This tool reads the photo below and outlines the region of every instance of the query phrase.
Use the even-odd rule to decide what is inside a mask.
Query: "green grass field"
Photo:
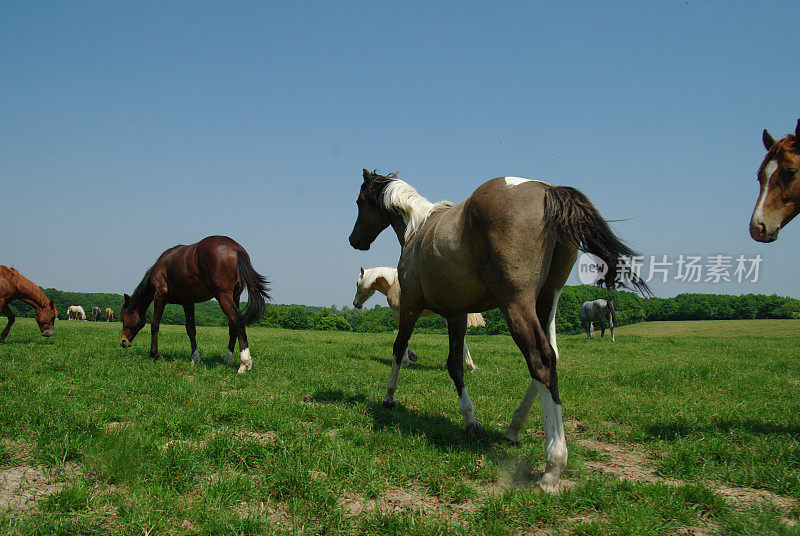
[[[163,325],[160,339],[161,361],[149,360],[149,327],[126,352],[118,346],[120,324],[58,321],[54,338],[43,339],[32,321],[20,318],[0,351],[0,534],[376,534],[621,535],[799,534],[800,507],[800,321],[663,322],[618,328],[616,344],[575,335],[559,337],[561,391],[570,457],[562,493],[540,496],[531,485],[544,465],[543,431],[537,402],[520,446],[505,445],[500,438],[530,379],[519,352],[508,336],[475,336],[468,341],[479,370],[468,375],[466,384],[485,432],[482,443],[467,446],[453,384],[443,369],[447,344],[445,335],[414,335],[411,346],[421,358],[401,374],[395,410],[381,408],[394,335],[312,332],[251,328],[248,333],[254,358],[253,371],[242,376],[222,363],[228,329],[197,328],[203,364],[192,367],[184,328]]]

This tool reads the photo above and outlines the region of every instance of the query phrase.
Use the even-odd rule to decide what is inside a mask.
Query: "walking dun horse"
[[[113,309],[109,308],[106,308],[105,311],[106,318],[107,322],[109,322],[113,321],[114,318]]]
[[[93,321],[100,321],[101,317],[101,308],[96,306],[92,308],[91,319]]]
[[[594,322],[600,322],[601,334],[600,339],[603,339],[606,327],[604,322],[608,319],[612,342],[615,342],[614,331],[614,327],[616,323],[615,304],[613,299],[606,300],[602,299],[584,302],[580,308],[579,315],[582,321],[586,323],[585,327],[588,338],[592,339],[594,334]]]
[[[362,308],[364,304],[372,295],[376,291],[386,295],[388,303],[394,313],[395,321],[399,323],[400,301],[401,291],[396,268],[380,267],[366,269],[362,267],[357,282],[357,290],[352,304],[357,308]],[[484,318],[480,313],[469,313],[467,317],[467,327],[479,326],[481,327],[486,325]],[[464,362],[468,370],[474,371],[478,368],[474,363],[465,340],[464,345]],[[406,367],[410,361],[416,361],[418,356],[410,348],[400,367]],[[423,317],[436,315],[431,311],[425,310],[419,315]]]
[[[158,333],[161,319],[166,303],[183,305],[186,319],[186,331],[190,340],[192,363],[198,364],[201,358],[196,344],[195,305],[215,297],[229,322],[229,341],[225,362],[231,365],[237,338],[239,343],[240,357],[239,374],[253,368],[245,329],[245,325],[258,320],[264,312],[268,295],[268,281],[252,268],[249,255],[244,248],[231,238],[223,236],[209,236],[194,244],[174,246],[161,254],[153,266],[147,270],[142,280],[130,296],[125,294],[121,312],[122,332],[120,343],[122,347],[130,347],[135,336],[145,324],[147,308],[154,302],[154,309],[151,321],[151,343],[150,356],[155,360],[158,356]],[[248,302],[243,315],[239,308],[239,298],[246,287],[248,294]]]
[[[794,135],[789,134],[776,142],[765,128],[762,135],[762,140],[767,152],[757,172],[757,177],[760,184],[760,193],[750,221],[750,234],[753,239],[760,242],[771,242],[777,240],[779,231],[789,223],[800,211],[800,180],[798,180],[798,169],[800,169],[800,119],[798,119]]]
[[[39,326],[42,336],[49,337],[53,335],[55,321],[57,313],[53,300],[47,298],[43,291],[31,281],[23,276],[16,269],[0,265],[0,312],[7,317],[8,321],[6,326],[0,334],[0,343],[4,342],[16,318],[10,307],[10,303],[15,300],[20,300],[34,308],[36,312],[36,321]]]
[[[82,307],[74,305],[68,307],[67,312],[68,319],[82,320],[86,320],[86,315]]]
[[[587,196],[572,188],[512,177],[495,178],[483,184],[465,201],[457,205],[447,202],[431,203],[408,184],[394,176],[385,176],[363,169],[363,180],[357,200],[358,214],[349,241],[353,248],[366,251],[382,231],[391,225],[402,247],[397,273],[402,290],[398,332],[393,348],[394,357],[383,403],[385,407],[394,407],[399,372],[416,321],[425,308],[446,317],[449,335],[448,370],[456,389],[469,440],[474,441],[481,437],[481,428],[463,381],[463,347],[468,313],[500,307],[514,340],[524,356],[532,380],[505,433],[505,439],[517,443],[537,393],[541,398],[545,434],[546,470],[538,485],[545,492],[556,492],[568,456],[564,433],[556,367],[557,351],[555,325],[557,301],[580,249],[602,258],[610,267],[604,281],[608,287],[616,287],[618,271],[630,276],[630,282],[642,292],[649,292],[647,285],[624,268],[623,258],[635,254],[617,238]]]

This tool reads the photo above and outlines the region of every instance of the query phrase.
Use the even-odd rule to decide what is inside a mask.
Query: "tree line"
[[[594,286],[565,286],[560,298],[556,318],[557,332],[576,333],[583,330],[578,312],[583,301],[612,297],[615,301],[618,324],[625,325],[645,321],[669,320],[788,319],[800,318],[800,300],[774,295],[681,294],[670,298],[643,298],[637,294],[625,291],[610,291]],[[265,315],[256,325],[301,330],[370,332],[391,332],[397,328],[392,310],[388,307],[377,305],[371,309],[319,307],[291,304],[268,304]],[[121,294],[68,292],[50,288],[44,290],[45,294],[55,302],[59,319],[67,319],[66,309],[71,305],[82,305],[89,319],[92,307],[111,308],[117,322],[124,299]],[[196,324],[202,326],[227,326],[227,319],[214,300],[195,305]],[[500,311],[496,309],[485,313],[486,327],[467,329],[470,334],[507,334],[508,329]],[[419,318],[415,331],[446,334],[446,323],[440,316]],[[183,307],[168,304],[162,318],[162,324],[185,324]],[[16,315],[22,317],[35,317],[34,309],[19,300],[10,305]],[[152,311],[152,305],[148,313],[148,322]]]

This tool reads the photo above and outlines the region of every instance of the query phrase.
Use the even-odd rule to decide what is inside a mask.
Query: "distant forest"
[[[583,301],[612,297],[616,300],[618,324],[625,325],[645,321],[676,320],[767,319],[789,319],[800,318],[800,300],[774,295],[755,295],[681,294],[671,298],[643,298],[631,292],[621,291],[610,292],[597,286],[567,286],[559,299],[556,323],[558,332],[576,333],[582,330],[578,312]],[[334,330],[364,332],[390,332],[397,328],[391,309],[385,306],[385,297],[376,293],[372,300],[375,305],[372,309],[361,309],[296,305],[268,304],[265,316],[255,325],[301,330]],[[114,310],[115,321],[118,321],[124,296],[118,294],[67,292],[54,289],[44,289],[45,294],[55,301],[59,319],[66,319],[67,306],[81,305],[90,319],[92,307],[97,306],[104,310],[109,307]],[[196,305],[196,324],[203,326],[226,326],[228,321],[214,300]],[[468,329],[471,334],[492,334],[509,333],[501,312],[497,309],[484,313],[486,327]],[[440,316],[418,319],[416,330],[431,333],[446,333],[446,323]],[[163,324],[184,324],[183,307],[168,304],[162,319]],[[20,301],[11,303],[12,310],[20,317],[34,317],[34,309]],[[147,317],[152,313],[152,305]]]

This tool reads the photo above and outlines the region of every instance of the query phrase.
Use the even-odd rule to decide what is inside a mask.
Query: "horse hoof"
[[[387,409],[394,409],[396,406],[396,401],[393,399],[384,399],[382,403],[383,407]]]
[[[480,441],[482,436],[482,427],[477,421],[466,426],[467,444],[474,444]]]
[[[159,359],[160,355],[156,352],[155,353],[151,352],[150,355],[150,356],[153,361],[157,361]]]
[[[554,484],[545,482],[545,480],[541,479],[535,484],[538,489],[541,493],[554,494],[559,492],[560,490],[558,483]]]
[[[411,362],[415,362],[418,360],[418,356],[413,351],[409,349],[408,352],[408,358]]]

